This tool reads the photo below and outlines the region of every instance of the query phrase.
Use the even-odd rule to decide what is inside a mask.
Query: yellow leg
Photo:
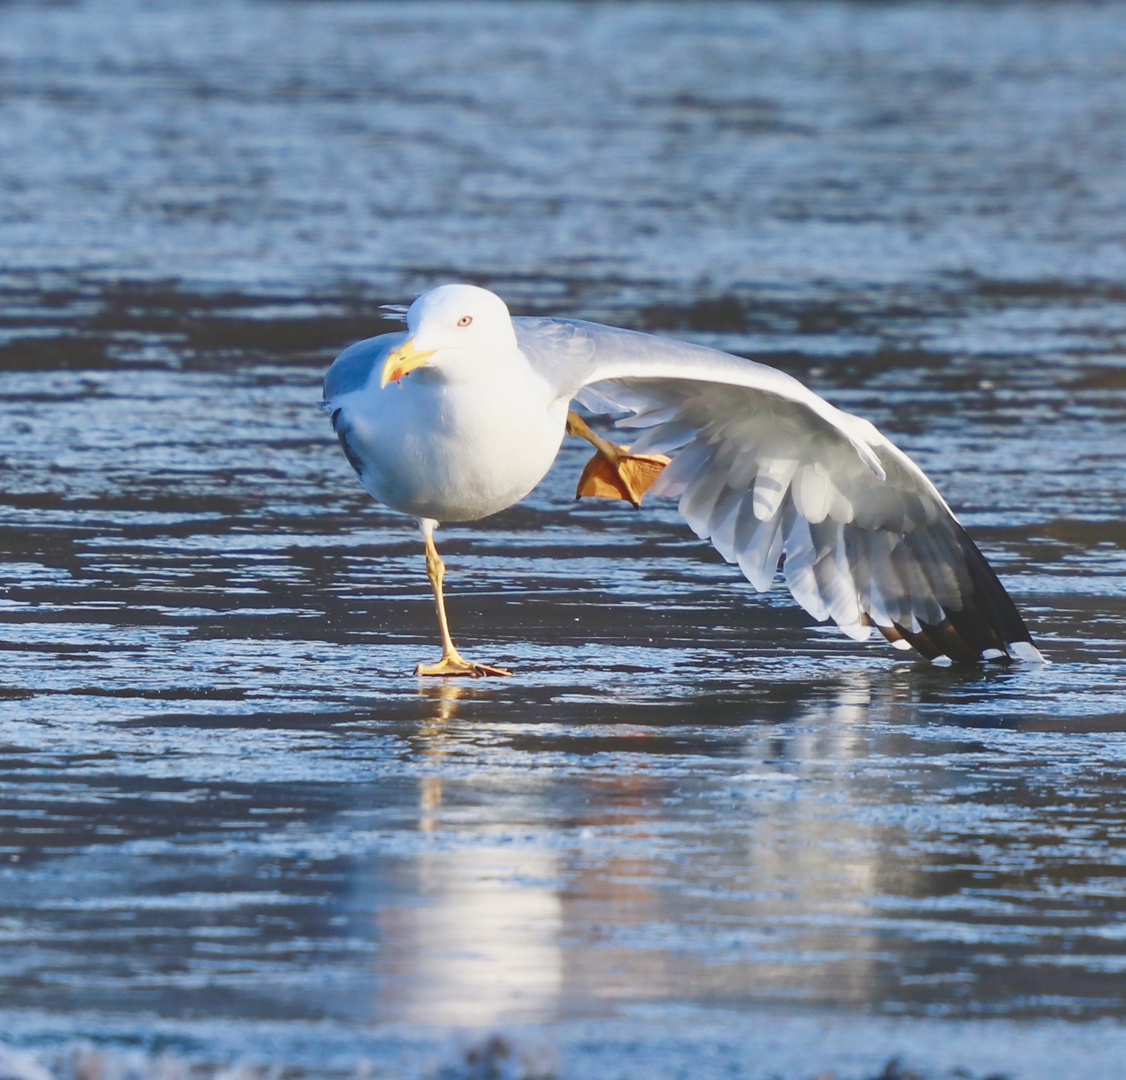
[[[573,410],[569,410],[567,415],[566,432],[570,435],[584,438],[599,450],[606,459],[615,464],[621,459],[624,450],[628,449],[603,438],[593,431],[579,415]]]
[[[439,662],[429,665],[419,664],[416,668],[416,676],[468,676],[473,678],[488,676],[510,676],[511,672],[502,668],[467,661],[459,653],[453,643],[449,630],[444,601],[443,586],[445,566],[439,555],[431,535],[424,535],[428,578],[434,593],[443,651]]]
[[[667,456],[659,454],[629,454],[629,446],[621,446],[601,437],[592,430],[574,410],[568,412],[566,433],[586,439],[597,451],[583,470],[576,493],[576,498],[587,496],[624,499],[639,507],[642,499],[670,460]]]

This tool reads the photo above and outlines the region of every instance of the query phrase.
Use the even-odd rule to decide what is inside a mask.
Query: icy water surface
[[[320,1073],[433,1076],[456,1038],[503,1032],[564,1077],[869,1076],[896,1053],[938,1075],[957,1066],[1016,1077],[1120,1077],[1126,1054],[1126,467],[1126,247],[1126,18],[1116,6],[114,3],[0,6],[0,1036],[46,1056],[80,1038],[221,1063],[242,1058]],[[883,428],[926,467],[1004,578],[1052,666],[941,670],[812,624],[780,588],[761,598],[659,502],[642,510],[571,499],[585,452],[568,444],[551,476],[523,504],[485,522],[440,532],[455,633],[470,656],[515,667],[511,681],[421,684],[409,672],[438,647],[417,533],[361,492],[317,407],[321,374],[340,347],[381,330],[378,307],[448,279],[492,285],[520,312],[559,312],[702,341],[777,364]]]

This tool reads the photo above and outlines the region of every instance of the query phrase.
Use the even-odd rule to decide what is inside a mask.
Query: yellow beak
[[[391,351],[386,360],[381,371],[380,388],[385,388],[389,382],[396,382],[411,371],[425,364],[428,358],[433,354],[434,350],[424,351],[415,350],[413,339],[409,339],[399,347]]]

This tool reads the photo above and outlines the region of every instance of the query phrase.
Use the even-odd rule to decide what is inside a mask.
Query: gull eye
[[[468,315],[464,315],[458,320],[457,325],[459,327],[466,327],[470,325],[473,320],[472,316]]]

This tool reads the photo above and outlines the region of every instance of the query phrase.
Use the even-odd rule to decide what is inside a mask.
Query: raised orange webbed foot
[[[654,484],[661,472],[671,459],[662,454],[646,454],[632,455],[628,453],[628,445],[616,448],[620,451],[614,460],[610,458],[600,449],[588,462],[581,475],[576,492],[576,499],[587,496],[623,499],[638,507],[644,495]]]

